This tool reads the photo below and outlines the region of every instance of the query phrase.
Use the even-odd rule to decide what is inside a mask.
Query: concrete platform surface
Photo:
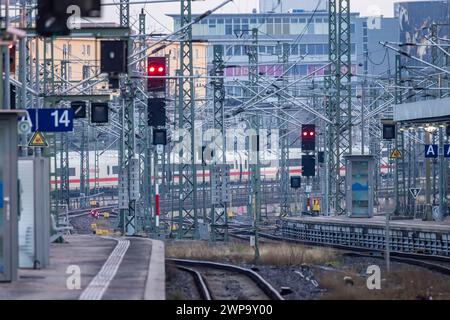
[[[139,300],[151,297],[151,299],[160,300],[165,299],[165,287],[164,250],[160,249],[165,247],[162,242],[141,238],[119,238],[101,237],[89,235],[75,235],[65,237],[67,243],[50,245],[50,267],[42,270],[19,270],[19,276],[18,281],[11,283],[0,283],[0,299],[33,300],[113,300]],[[153,254],[153,246],[158,247]]]

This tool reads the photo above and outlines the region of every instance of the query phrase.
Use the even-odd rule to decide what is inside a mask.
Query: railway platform
[[[387,233],[386,217],[382,216],[376,216],[372,218],[351,218],[343,216],[328,216],[312,217],[306,216],[304,217],[292,217],[280,220],[277,223],[282,235],[288,239],[319,244],[323,244],[346,247],[357,247],[362,249],[380,251],[385,250],[387,242],[392,252],[407,253],[419,253],[431,256],[450,257],[450,219],[439,222],[430,222],[419,220],[392,220],[389,224],[389,233]],[[387,240],[386,234],[390,234]]]
[[[72,235],[65,237],[65,243],[58,244],[53,242],[50,247],[50,264],[48,268],[40,270],[30,269],[20,269],[17,281],[10,283],[0,283],[0,299],[39,300],[165,300],[165,269],[164,264],[165,258],[163,242],[144,238],[124,238],[102,237],[90,235]]]

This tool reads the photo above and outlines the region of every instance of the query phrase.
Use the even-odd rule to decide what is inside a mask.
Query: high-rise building
[[[327,9],[328,0],[259,0],[259,13],[268,13],[272,12],[279,13],[285,13],[299,11],[313,11],[317,9],[319,11],[323,11]]]
[[[319,81],[325,74],[325,66],[329,61],[328,11],[302,11],[297,10],[289,12],[278,13],[214,14],[193,26],[193,36],[195,40],[207,41],[209,45],[207,59],[210,69],[212,65],[213,45],[220,45],[224,46],[225,60],[227,67],[225,71],[227,94],[241,97],[243,94],[243,86],[237,84],[236,80],[248,81],[248,62],[247,47],[252,43],[251,30],[255,27],[258,31],[259,73],[265,77],[276,77],[282,75],[282,69],[278,62],[281,44],[285,43],[290,46],[290,56],[289,60],[291,67],[287,75],[294,80],[316,72],[314,78]],[[380,17],[372,18],[362,17],[357,13],[351,13],[351,37],[352,69],[355,81],[361,80],[362,75],[366,72],[371,75],[387,73],[394,68],[395,59],[393,51],[388,51],[378,42],[383,41],[397,42],[399,38],[398,20],[394,18],[386,18]],[[178,29],[180,25],[180,15],[170,15],[174,20],[174,28]],[[299,3],[303,1],[294,1]]]

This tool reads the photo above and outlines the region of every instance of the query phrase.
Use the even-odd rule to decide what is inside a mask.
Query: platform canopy
[[[450,121],[450,98],[438,98],[440,99],[427,100],[415,102],[396,105],[394,107],[394,122],[416,122],[418,123],[434,121],[444,122]]]

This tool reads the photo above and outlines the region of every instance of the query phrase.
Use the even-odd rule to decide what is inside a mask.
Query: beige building
[[[61,90],[100,73],[100,59],[101,53],[100,48],[101,40],[92,38],[75,38],[65,37],[55,39],[51,42],[47,42],[45,50],[45,54],[48,59],[53,56],[54,65],[53,69],[57,91]],[[193,43],[194,74],[198,76],[203,76],[207,75],[207,43]],[[164,56],[168,57],[169,71],[169,76],[175,76],[180,62],[179,43],[173,43],[153,56]],[[204,77],[199,79],[194,79],[195,92],[196,99],[205,101],[206,93],[206,80]],[[95,86],[91,93],[104,93],[109,92],[107,80]],[[39,52],[39,57],[40,65],[44,66],[44,41],[38,40]],[[30,47],[31,57],[35,64],[36,55],[36,41],[32,41]],[[175,80],[171,78],[168,82],[170,96],[174,94],[175,84]],[[51,65],[47,65],[47,71],[51,77],[52,70]],[[40,77],[42,79],[44,75],[42,69]]]

